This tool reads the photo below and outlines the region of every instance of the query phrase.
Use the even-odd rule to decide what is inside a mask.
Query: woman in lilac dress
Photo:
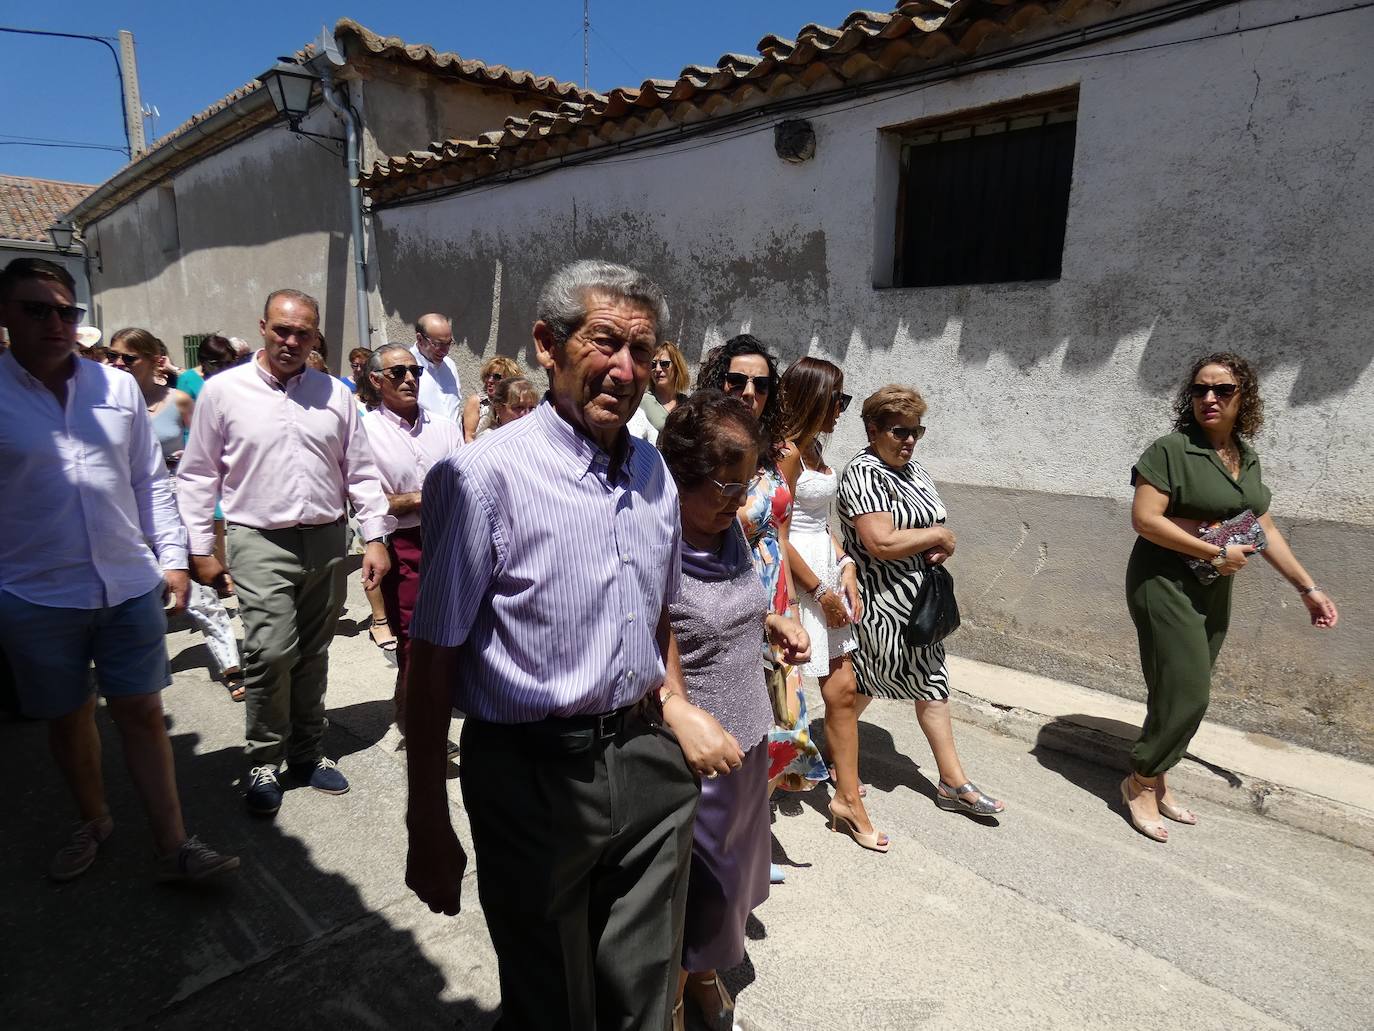
[[[758,425],[745,405],[714,390],[699,391],[669,414],[658,443],[680,493],[683,575],[679,599],[668,607],[689,701],[710,713],[733,736],[744,756],[741,767],[721,778],[712,773],[703,782],[696,820],[688,888],[681,978],[673,1025],[683,1027],[683,997],[690,997],[708,1028],[729,1030],[733,1025],[733,1002],[716,972],[744,959],[744,927],[749,913],[767,897],[769,889],[768,739],[773,714],[765,689],[762,630],[788,663],[802,663],[809,655],[809,642],[799,624],[773,612],[736,514],[756,470],[761,441]]]

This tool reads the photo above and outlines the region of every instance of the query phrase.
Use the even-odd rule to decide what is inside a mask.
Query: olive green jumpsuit
[[[1128,608],[1137,630],[1142,669],[1148,692],[1146,721],[1131,754],[1132,766],[1139,775],[1149,777],[1168,771],[1182,759],[1208,708],[1212,670],[1229,626],[1233,576],[1221,576],[1203,585],[1190,570],[1183,555],[1139,537],[1128,563],[1126,582]],[[1132,485],[1142,478],[1169,496],[1166,516],[1212,521],[1230,518],[1249,508],[1257,517],[1268,510],[1271,494],[1262,482],[1259,458],[1245,442],[1240,442],[1241,472],[1234,480],[1201,431],[1194,427],[1188,432],[1175,432],[1160,438],[1147,448],[1132,470]]]

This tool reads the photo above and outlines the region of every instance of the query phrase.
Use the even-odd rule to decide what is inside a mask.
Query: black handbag
[[[960,615],[954,591],[953,577],[943,565],[931,565],[926,568],[923,580],[918,590],[916,600],[905,630],[906,643],[913,647],[929,647],[942,641],[960,626]]]

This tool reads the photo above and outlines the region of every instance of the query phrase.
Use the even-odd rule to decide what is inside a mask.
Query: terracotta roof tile
[[[39,243],[49,243],[48,228],[96,187],[92,185],[78,184],[52,180],[5,175],[0,175],[0,240],[15,240]]]
[[[491,88],[500,89],[553,101],[584,101],[596,95],[575,85],[502,65],[490,65],[478,60],[466,59],[455,53],[437,51],[427,44],[408,44],[396,37],[383,37],[349,18],[338,20],[335,29],[335,38],[350,37],[358,41],[368,54],[381,59],[406,63],[439,76],[463,79]],[[244,84],[159,138],[114,176],[127,176],[149,157],[180,140],[206,120],[262,90],[261,84],[255,80]],[[234,132],[226,132],[211,145],[188,144],[185,160],[173,163],[177,167],[191,163],[205,151],[228,143],[277,118],[275,110],[270,104],[259,107],[255,99],[253,111],[245,111]],[[172,171],[168,168],[147,176],[132,175],[128,186],[101,200],[99,206],[77,213],[84,222],[96,219]],[[313,43],[296,52],[296,60],[305,60],[315,54]]]
[[[832,90],[838,84],[862,83],[932,68],[969,58],[1027,30],[1054,30],[1089,7],[1105,13],[1116,9],[1124,0],[909,0],[886,12],[853,11],[837,29],[808,23],[792,39],[769,34],[758,43],[758,56],[728,53],[713,66],[688,65],[675,80],[647,80],[638,87],[619,88],[523,118],[508,118],[501,129],[481,134],[477,139],[437,141],[429,150],[391,157],[364,173],[362,184],[376,204],[446,186],[460,185],[549,158],[586,151],[679,124],[695,123],[740,109],[771,91],[799,92]]]

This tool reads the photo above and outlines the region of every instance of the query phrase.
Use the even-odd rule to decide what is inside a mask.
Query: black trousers
[[[671,734],[635,715],[627,717],[620,736],[574,755],[516,728],[466,719],[462,734],[461,785],[475,847],[479,896],[498,961],[503,1006],[497,1028],[509,1031],[661,1031],[669,1024],[680,962],[688,870],[699,785]]]

